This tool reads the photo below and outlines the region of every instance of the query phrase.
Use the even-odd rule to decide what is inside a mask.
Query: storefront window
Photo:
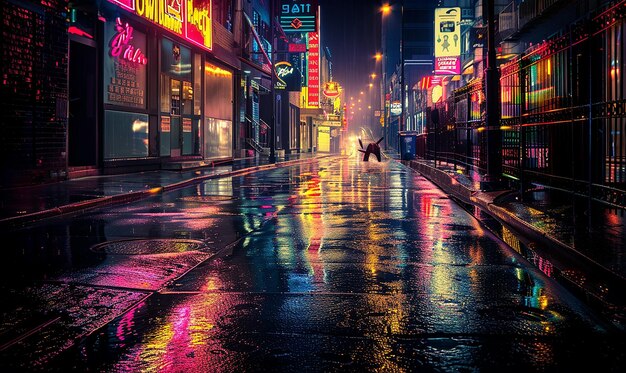
[[[107,159],[147,157],[149,141],[148,138],[148,115],[144,114],[107,110],[105,111],[104,142],[104,158]]]
[[[206,118],[204,134],[204,154],[205,158],[227,157],[232,157],[232,128],[233,106],[233,76],[232,72],[212,64],[206,62],[205,67],[205,85],[204,89],[205,97],[204,113]]]
[[[161,71],[175,78],[191,81],[192,69],[191,50],[167,38],[163,38],[161,44]]]
[[[182,90],[181,94],[182,100],[182,114],[189,115],[193,114],[193,90],[191,82],[184,81],[182,84]]]
[[[160,96],[160,102],[161,112],[169,114],[171,109],[170,92],[170,79],[167,75],[163,74],[161,75]]]
[[[206,122],[204,142],[205,148],[205,158],[213,158],[232,157],[232,122],[230,121],[208,118]]]

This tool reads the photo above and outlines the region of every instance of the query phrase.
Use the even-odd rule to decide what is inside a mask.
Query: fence
[[[624,96],[626,89],[623,65],[626,60],[626,1],[618,1],[592,14],[588,19],[575,24],[563,34],[533,47],[524,54],[502,66],[500,72],[502,155],[503,176],[525,187],[532,183],[559,189],[589,197],[620,207],[626,207],[626,100]],[[484,174],[486,169],[486,132],[484,128],[484,83],[480,80],[476,80],[456,90],[449,100],[434,107],[428,113],[427,137],[425,157],[454,164],[463,169]]]

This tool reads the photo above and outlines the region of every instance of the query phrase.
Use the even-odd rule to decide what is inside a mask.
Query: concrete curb
[[[450,175],[439,169],[417,161],[411,161],[404,165],[418,172],[454,198],[462,202],[479,208],[495,219],[501,224],[509,227],[514,231],[533,242],[544,245],[555,252],[551,255],[558,256],[561,263],[575,264],[577,268],[585,269],[588,276],[585,286],[563,274],[560,276],[571,290],[576,290],[579,295],[584,295],[587,301],[605,310],[609,309],[613,311],[625,308],[625,299],[617,293],[626,287],[626,279],[613,272],[591,258],[519,218],[513,213],[484,198],[484,193],[471,190],[461,184]],[[603,286],[610,287],[615,295],[611,297],[602,290]],[[511,191],[506,191],[501,194],[506,194]]]
[[[13,228],[26,226],[42,220],[69,214],[80,213],[95,208],[132,202],[199,183],[211,179],[239,176],[245,174],[277,168],[288,167],[297,164],[305,164],[312,163],[325,158],[332,157],[332,155],[325,155],[304,159],[299,159],[245,168],[237,170],[200,176],[174,183],[140,191],[123,193],[116,195],[101,197],[60,206],[28,214],[2,219],[0,221],[0,227],[9,227]]]

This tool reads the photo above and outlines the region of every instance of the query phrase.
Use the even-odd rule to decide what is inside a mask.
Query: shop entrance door
[[[171,157],[177,157],[181,155],[181,91],[181,81],[172,79],[170,84],[171,100],[171,130],[170,135]]]
[[[68,167],[95,167],[97,163],[98,142],[97,129],[97,108],[96,47],[70,40],[69,93],[68,145]]]

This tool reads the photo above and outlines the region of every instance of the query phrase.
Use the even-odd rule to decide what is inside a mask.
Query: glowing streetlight
[[[374,73],[373,73],[369,76],[373,79],[375,79],[377,75]]]
[[[387,15],[391,12],[392,8],[389,4],[384,4],[381,8],[381,9],[383,16],[386,15]]]
[[[376,53],[374,57],[377,60],[375,61],[380,61],[382,58],[382,53],[378,52],[379,53]]]
[[[359,94],[364,95],[364,92],[362,91],[359,92],[361,93]]]
[[[372,88],[373,87],[373,83],[369,83],[369,88]]]

